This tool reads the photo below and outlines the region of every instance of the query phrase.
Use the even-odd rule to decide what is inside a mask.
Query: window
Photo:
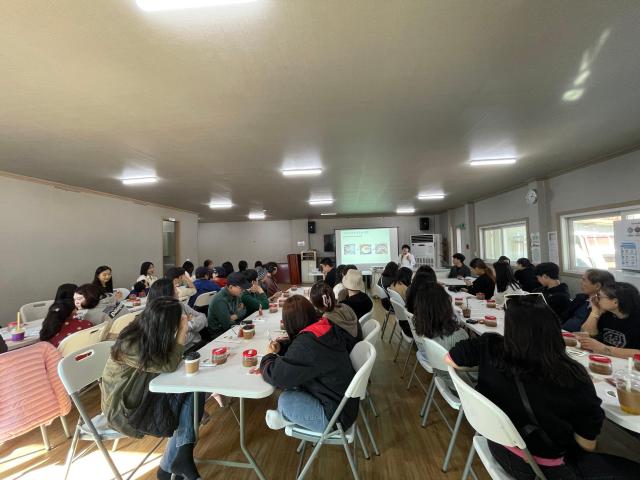
[[[564,258],[563,265],[565,271],[581,272],[589,268],[611,269],[615,268],[614,222],[624,219],[631,220],[640,219],[640,206],[634,206],[622,209],[611,209],[572,215],[565,215],[561,217],[561,222]]]
[[[526,222],[514,222],[512,223],[480,227],[480,249],[482,258],[489,260],[496,260],[503,255],[509,257],[513,263],[519,258],[528,257],[528,244],[527,239],[528,235]]]

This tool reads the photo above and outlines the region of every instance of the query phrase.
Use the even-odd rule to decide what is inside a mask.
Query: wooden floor
[[[407,350],[401,352],[398,363],[392,363],[398,341],[388,344],[389,329],[384,342],[379,344],[377,361],[372,376],[372,391],[380,417],[370,419],[381,450],[381,456],[365,460],[359,453],[358,468],[361,479],[460,479],[473,432],[465,421],[447,474],[440,469],[451,434],[440,417],[433,409],[426,428],[420,428],[419,410],[424,399],[424,392],[415,382],[410,390],[406,390],[407,377],[401,380],[400,375]],[[47,453],[43,448],[39,429],[0,445],[0,479],[50,480],[63,478],[64,464],[70,441],[64,437],[60,422],[56,421],[48,430],[53,448]],[[268,479],[292,479],[295,475],[298,458],[296,451],[297,441],[285,436],[283,431],[271,431],[264,422],[265,410],[276,406],[276,396],[261,400],[247,402],[247,435],[249,447]],[[200,431],[200,440],[196,449],[196,455],[240,461],[244,460],[239,448],[239,435],[236,422],[229,408],[221,409],[213,402],[208,402],[206,408],[212,419]],[[343,449],[338,446],[325,446],[321,451],[308,478],[337,480],[352,478]],[[70,479],[99,480],[112,478],[112,474],[101,454],[93,447],[72,465]],[[140,440],[125,440],[111,456],[125,478],[131,470],[155,444],[156,439],[147,438]],[[204,479],[253,479],[258,478],[250,471],[212,465],[200,465],[199,470]],[[154,453],[134,478],[150,480],[156,478],[155,471],[159,462],[159,453]],[[95,389],[83,397],[96,413],[99,408],[99,390]],[[479,478],[490,478],[477,459],[473,467]],[[440,403],[453,424],[456,415],[440,398]],[[376,300],[376,319],[384,320],[380,304]],[[74,409],[69,416],[70,424],[75,425],[77,414]],[[429,376],[422,370],[419,374],[424,383]],[[80,447],[89,446],[89,442],[81,442]],[[416,361],[414,353],[410,362]],[[237,408],[237,401],[231,406]]]

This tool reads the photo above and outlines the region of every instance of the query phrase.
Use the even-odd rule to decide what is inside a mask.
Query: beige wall
[[[68,191],[49,185],[8,177],[0,176],[0,204],[2,208],[0,227],[0,246],[2,253],[3,280],[0,290],[0,325],[15,320],[16,311],[25,303],[53,298],[57,285],[67,282],[80,284],[91,281],[96,267],[103,264],[111,266],[114,272],[114,286],[130,286],[138,275],[141,261],[152,261],[158,269],[162,270],[162,219],[171,217],[180,222],[179,233],[180,262],[187,258],[198,261],[197,240],[197,215],[167,208],[137,204],[132,201],[85,192]]]

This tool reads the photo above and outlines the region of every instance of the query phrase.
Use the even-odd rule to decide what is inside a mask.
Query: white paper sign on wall
[[[614,222],[614,238],[616,257],[616,265],[617,269],[640,271],[640,220],[622,220]]]

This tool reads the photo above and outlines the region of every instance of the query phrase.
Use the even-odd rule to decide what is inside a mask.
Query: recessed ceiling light
[[[155,11],[176,10],[207,7],[214,6],[247,3],[254,2],[258,0],[135,0],[139,8],[145,11]]]
[[[571,102],[576,101],[580,99],[584,93],[584,89],[582,88],[575,88],[573,89],[567,90],[563,95],[563,100],[567,102]]]
[[[517,158],[499,158],[495,159],[481,159],[471,160],[470,163],[473,166],[502,165],[512,164],[516,163]]]
[[[263,220],[267,217],[266,216],[264,212],[252,212],[248,214],[248,218],[252,220]]]
[[[232,208],[233,204],[232,203],[227,201],[228,202],[210,202],[209,204],[209,208],[214,209],[223,209]]]
[[[320,175],[324,171],[320,168],[307,168],[305,169],[286,169],[280,170],[284,176],[305,176]]]
[[[158,179],[156,178],[158,177],[140,177],[138,178],[134,178],[122,179],[122,183],[125,185],[132,185],[145,184],[156,183]]]
[[[445,198],[445,194],[419,194],[417,199],[424,200],[440,200]]]
[[[320,205],[328,205],[332,204],[334,200],[330,198],[326,199],[313,199],[308,201],[309,204],[313,206]]]
[[[333,216],[337,215],[337,213],[321,213],[321,216]]]
[[[415,208],[411,207],[401,207],[396,210],[397,215],[398,214],[410,214],[415,213]]]

